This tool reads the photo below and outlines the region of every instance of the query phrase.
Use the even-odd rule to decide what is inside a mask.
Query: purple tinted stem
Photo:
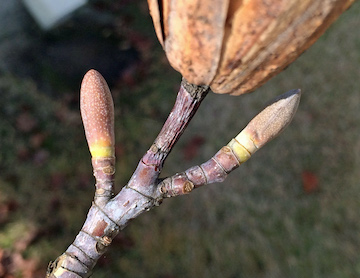
[[[163,195],[163,197],[171,197],[190,193],[195,188],[208,184],[216,182],[223,182],[229,173],[240,166],[240,163],[232,151],[228,146],[225,146],[217,152],[213,157],[201,165],[192,167],[184,172],[175,174],[174,176],[164,179],[159,185],[159,190]]]
[[[158,177],[166,158],[197,110],[201,102],[209,91],[208,87],[192,85],[183,80],[173,109],[154,143],[141,160],[127,186],[123,187],[116,197],[111,198],[113,190],[114,158],[107,158],[93,159],[94,173],[97,181],[95,198],[84,225],[75,240],[65,252],[49,265],[47,277],[51,278],[60,277],[72,278],[89,277],[96,262],[106,250],[118,232],[126,226],[130,220],[157,204],[157,198],[161,197],[157,190]],[[185,186],[186,190],[192,190]]]
[[[182,134],[210,89],[206,86],[196,86],[189,83],[183,78],[177,97],[175,104],[164,125],[151,147],[143,157],[139,163],[127,186],[147,196],[151,196],[154,189],[154,186],[163,166],[164,162],[171,150]]]

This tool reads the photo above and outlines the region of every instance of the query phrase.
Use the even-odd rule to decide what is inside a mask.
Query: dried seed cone
[[[105,80],[100,73],[95,70],[89,70],[84,77],[81,85],[80,96],[80,104],[81,116],[83,121],[86,137],[91,154],[93,158],[106,157],[114,157],[114,141],[115,143],[114,134],[114,105],[109,88]]]
[[[157,36],[165,51],[168,59],[173,68],[180,72],[188,82],[198,85],[209,85],[214,93],[239,95],[247,92],[251,92],[281,71],[316,41],[325,31],[355,0],[207,0],[171,0],[163,1],[147,0]]]

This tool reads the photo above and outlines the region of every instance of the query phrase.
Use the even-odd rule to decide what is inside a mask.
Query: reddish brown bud
[[[80,93],[80,104],[81,114],[84,126],[86,137],[92,157],[114,157],[114,105],[109,88],[105,80],[100,73],[92,69],[87,72],[82,81]]]

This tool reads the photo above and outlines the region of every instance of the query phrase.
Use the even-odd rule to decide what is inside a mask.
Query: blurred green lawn
[[[299,109],[292,123],[283,134],[257,153],[221,184],[210,185],[195,191],[189,195],[167,200],[159,207],[139,217],[121,232],[114,244],[96,268],[93,277],[342,277],[360,277],[360,169],[360,87],[359,83],[360,71],[360,3],[356,2],[322,37],[319,41],[286,70],[252,94],[236,97],[210,94],[167,161],[163,175],[169,175],[205,161],[237,134],[264,105],[266,101],[277,95],[294,88],[301,88],[303,93]],[[77,107],[71,107],[67,97],[52,98],[42,94],[32,80],[24,80],[9,74],[1,74],[0,79],[1,102],[0,133],[1,145],[0,168],[0,249],[9,254],[21,254],[26,261],[34,260],[43,272],[49,261],[61,254],[72,241],[82,225],[91,202],[94,191],[90,160]],[[126,183],[141,156],[151,144],[172,106],[181,76],[170,68],[158,43],[154,42],[148,57],[148,73],[139,83],[128,85],[120,83],[113,89],[116,113],[117,153],[117,191]],[[146,17],[133,27],[139,30],[151,24],[150,18]],[[148,34],[155,42],[155,33]],[[23,277],[20,270],[16,277]]]

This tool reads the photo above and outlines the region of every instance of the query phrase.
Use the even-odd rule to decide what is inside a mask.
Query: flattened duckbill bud
[[[258,114],[250,121],[243,131],[246,134],[250,137],[257,149],[261,148],[264,145],[280,134],[288,125],[292,120],[297,110],[299,103],[301,95],[300,89],[295,89],[287,92],[279,96],[274,99]],[[240,142],[242,138],[241,133],[235,138]]]
[[[292,90],[277,97],[264,109],[252,119],[249,123],[235,138],[230,141],[228,145],[234,152],[240,163],[242,163],[249,159],[257,150],[277,136],[284,130],[291,121],[296,112],[300,100],[301,92],[298,88],[298,90]]]
[[[113,157],[115,152],[114,149],[114,105],[109,88],[105,80],[97,70],[89,70],[84,77],[81,85],[80,94],[80,102],[81,116],[83,121],[86,137],[91,154],[93,158],[104,157]]]

